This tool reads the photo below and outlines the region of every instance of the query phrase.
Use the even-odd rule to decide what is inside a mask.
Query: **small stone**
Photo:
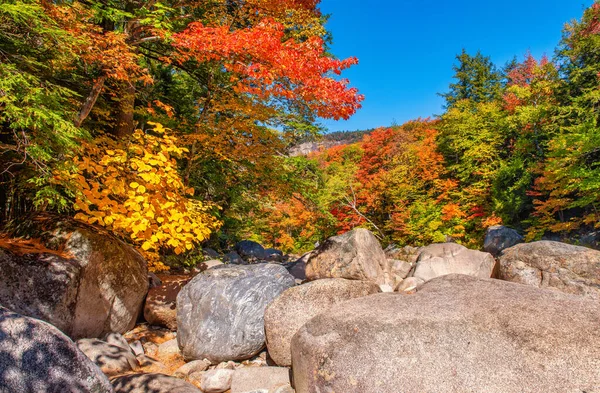
[[[145,351],[143,346],[140,340],[137,340],[135,341],[128,345],[136,356],[140,356],[145,354]]]
[[[156,356],[158,352],[158,345],[153,342],[146,342],[142,344],[144,349],[145,354],[149,356]]]
[[[419,286],[426,282],[422,279],[415,277],[408,277],[400,283],[396,289],[397,292],[400,292],[411,293],[417,290]]]
[[[214,370],[206,371],[202,376],[200,389],[206,393],[220,393],[225,392],[231,388],[232,379],[234,372],[233,370],[225,369],[216,369]]]
[[[222,362],[216,366],[216,369],[225,369],[234,370],[236,367],[236,363],[232,361],[228,361],[226,362]]]
[[[163,343],[158,346],[158,357],[173,356],[171,355],[179,354],[180,352],[178,344],[177,339],[173,339]]]
[[[210,362],[207,360],[196,360],[187,363],[176,370],[172,375],[177,378],[186,379],[190,374],[198,372],[206,371],[210,365]]]

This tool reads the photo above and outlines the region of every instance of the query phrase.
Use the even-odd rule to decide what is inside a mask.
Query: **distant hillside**
[[[375,129],[370,129],[368,130],[346,131],[339,131],[330,133],[323,135],[319,138],[308,139],[301,142],[291,148],[289,154],[291,156],[307,155],[321,149],[327,149],[334,146],[350,144],[358,142],[362,140],[364,136],[370,134]]]

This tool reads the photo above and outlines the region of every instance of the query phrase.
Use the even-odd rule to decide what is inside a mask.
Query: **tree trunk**
[[[134,115],[135,93],[135,87],[132,83],[127,83],[119,90],[119,94],[115,116],[116,122],[112,133],[118,138],[121,138],[132,134],[134,130]]]
[[[80,127],[83,122],[87,117],[95,104],[98,97],[104,86],[104,83],[106,79],[106,76],[100,76],[94,83],[91,91],[86,99],[83,104],[74,122],[76,127]]]

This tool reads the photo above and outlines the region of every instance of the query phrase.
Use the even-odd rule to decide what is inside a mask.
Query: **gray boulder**
[[[85,356],[69,338],[53,326],[43,321],[19,315],[0,306],[0,392],[5,393],[111,393],[113,390],[107,378],[95,364]]]
[[[263,246],[256,242],[248,240],[244,240],[237,243],[234,247],[235,251],[245,260],[248,261],[265,260],[267,255]]]
[[[292,366],[290,345],[292,338],[299,328],[316,315],[327,310],[336,304],[345,300],[361,297],[380,292],[379,286],[371,282],[341,279],[322,279],[288,289],[273,301],[267,308],[265,312],[265,332],[268,352],[273,361],[280,366]]]
[[[264,310],[269,303],[285,290],[295,285],[294,279],[283,266],[271,264],[258,264],[245,266],[226,266],[210,269],[194,277],[180,292],[177,299],[178,342],[185,359],[208,359],[214,363],[230,360],[244,360],[258,354],[264,346]]]
[[[341,278],[375,282],[380,285],[385,284],[391,284],[390,271],[388,261],[378,240],[371,232],[365,229],[359,228],[341,235],[329,238],[312,253],[306,265],[306,278],[312,280],[327,278]]]
[[[99,337],[106,333],[115,332],[123,333],[133,328],[140,312],[148,287],[147,264],[143,257],[130,246],[109,234],[93,227],[69,221],[41,219],[26,231],[39,236],[38,241],[43,246],[34,249],[16,245],[10,248],[0,249],[0,304],[18,313],[47,321],[57,327],[72,338]]]
[[[180,379],[166,375],[157,373],[149,373],[147,374],[135,374],[122,376],[112,379],[115,393],[203,393],[202,391],[191,384]]]
[[[448,274],[463,274],[481,278],[489,278],[493,275],[496,262],[491,254],[475,250],[471,250],[461,245],[454,243],[441,243],[437,244],[433,244],[423,248],[418,259],[413,276],[421,279],[425,281]]]
[[[552,241],[539,241],[537,242],[519,244],[503,251],[499,259],[499,277],[504,280],[530,285],[537,287],[554,289],[569,293],[588,296],[600,300],[600,251],[578,246]]]
[[[516,230],[500,225],[488,227],[486,232],[483,249],[494,256],[498,256],[503,250],[511,247],[524,241],[524,238]]]
[[[540,392],[551,393],[578,392],[596,392],[600,387],[600,375],[597,361],[600,357],[600,306],[598,302],[575,296],[492,279],[480,279],[463,275],[448,275],[427,282],[414,295],[378,294],[347,301],[312,319],[299,330],[292,342],[294,380],[297,393],[334,392],[380,393],[401,391],[405,393],[437,392],[454,393],[471,392],[504,393]]]
[[[291,387],[290,378],[290,369],[283,367],[249,367],[236,370],[233,375],[231,385],[231,393],[271,392],[277,389],[282,389],[286,387]]]
[[[126,349],[120,346],[110,344],[97,339],[81,339],[76,342],[78,348],[101,369],[103,373],[109,376],[115,375],[137,370],[139,368],[139,364],[133,352],[128,348]]]

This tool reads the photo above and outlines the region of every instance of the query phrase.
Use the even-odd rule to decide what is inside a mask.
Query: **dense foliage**
[[[291,251],[307,250],[326,237],[359,226],[370,228],[382,241],[418,245],[450,239],[477,246],[487,226],[503,223],[525,231],[531,239],[546,235],[573,236],[600,228],[600,88],[600,1],[585,11],[582,19],[567,25],[555,59],[535,59],[529,54],[500,68],[484,55],[463,52],[456,57],[455,80],[445,94],[445,112],[436,119],[420,119],[390,128],[328,135],[328,140],[347,142],[303,157],[287,157],[291,145],[315,139],[321,132],[317,118],[349,118],[359,107],[363,97],[338,75],[358,61],[354,58],[339,60],[328,53],[329,34],[316,0],[241,0],[213,1],[95,0],[60,2],[37,0],[0,0],[0,223],[32,210],[60,212],[91,224],[104,226],[141,249],[157,270],[173,255],[190,256],[198,243],[224,247],[243,237]]]
[[[502,223],[526,232],[530,240],[546,236],[574,240],[600,228],[600,112],[600,2],[585,11],[582,20],[567,24],[555,59],[536,59],[527,53],[521,61],[514,60],[501,69],[479,52],[472,56],[464,51],[456,57],[454,81],[443,96],[446,100],[445,112],[435,120],[421,120],[372,132],[356,143],[333,147],[306,158],[304,165],[317,165],[316,175],[323,185],[303,204],[288,203],[282,211],[288,222],[294,222],[295,248],[359,225],[369,228],[383,240],[401,244],[420,245],[450,239],[472,246],[480,246],[486,227]],[[281,246],[291,246],[281,228],[264,225],[256,230],[266,239],[279,241]],[[298,233],[297,227],[312,228],[308,233]],[[316,211],[321,219],[313,217]]]
[[[40,0],[0,0],[0,161],[1,165],[0,222],[32,210],[58,211],[87,222],[105,226],[152,255],[187,252],[221,226],[224,240],[236,235],[237,228],[258,206],[261,195],[277,191],[283,196],[292,192],[287,181],[294,171],[282,158],[291,143],[317,131],[316,118],[348,118],[360,107],[361,95],[338,75],[358,61],[354,58],[339,60],[327,53],[328,33],[324,27],[325,19],[314,0],[175,1],[133,0],[103,0],[56,2]]]

